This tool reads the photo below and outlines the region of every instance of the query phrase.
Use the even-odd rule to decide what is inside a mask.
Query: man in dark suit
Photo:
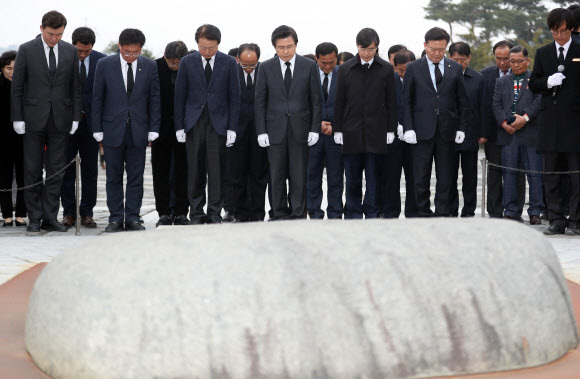
[[[183,58],[178,73],[175,90],[175,127],[178,141],[186,144],[188,167],[188,192],[191,224],[222,223],[221,213],[224,199],[225,147],[232,146],[239,130],[240,84],[236,59],[218,51],[221,35],[220,29],[212,25],[206,23],[197,29],[195,36],[199,51]],[[206,182],[208,189],[208,198],[207,217],[203,209],[206,201]]]
[[[571,32],[571,38],[577,42],[580,42],[580,4],[574,4],[568,7],[568,9],[573,13],[574,19],[574,26]]]
[[[489,162],[497,165],[501,164],[501,147],[497,145],[497,134],[498,128],[493,114],[492,105],[495,87],[495,83],[497,79],[510,73],[509,55],[509,51],[514,45],[506,40],[496,43],[493,47],[493,53],[496,65],[481,70],[484,80],[483,107],[482,113],[484,128],[482,138],[479,139],[479,143],[484,145],[485,154],[486,158]],[[503,181],[501,168],[490,166],[487,173],[487,211],[490,217],[495,218],[502,218],[504,212],[502,199],[503,193]],[[525,178],[523,174],[518,174],[517,182],[518,204],[519,213],[521,214],[523,210],[525,198]]]
[[[146,149],[149,141],[153,141],[159,137],[161,112],[160,103],[159,77],[156,63],[151,59],[140,56],[142,47],[145,43],[145,37],[139,29],[124,29],[119,36],[119,53],[101,59],[97,65],[94,82],[93,99],[93,116],[92,123],[93,135],[97,142],[102,141],[106,160],[106,182],[107,204],[110,212],[109,223],[104,232],[134,231],[145,230],[139,219],[139,215],[143,194],[143,176],[145,164]],[[123,194],[123,177],[125,169],[127,176],[125,202]]]
[[[189,205],[187,190],[187,162],[185,145],[178,142],[175,136],[174,113],[174,97],[177,74],[181,59],[187,54],[188,50],[186,45],[181,41],[167,43],[163,57],[156,60],[159,75],[161,104],[161,116],[160,137],[151,143],[151,158],[156,209],[159,215],[159,219],[156,225],[190,225],[187,216]],[[171,193],[174,193],[173,206],[171,202]],[[175,180],[172,187],[172,176]]]
[[[309,147],[307,194],[307,211],[310,219],[323,219],[325,214],[321,207],[323,195],[322,184],[324,167],[326,166],[327,188],[327,218],[332,219],[342,219],[343,210],[344,168],[341,152],[341,146],[335,143],[333,135],[333,119],[338,71],[337,60],[338,49],[334,44],[326,42],[316,46],[315,54],[319,68],[320,88],[322,103],[322,112],[321,135],[317,143]]]
[[[535,95],[528,87],[528,81],[531,73],[528,69],[529,61],[527,49],[518,45],[510,49],[510,55],[511,73],[497,80],[492,107],[496,122],[499,127],[497,134],[497,143],[502,149],[502,166],[516,168],[523,166],[525,170],[542,171],[542,156],[536,149],[538,130],[536,123],[536,117],[540,111],[541,98],[539,94]],[[519,212],[516,185],[518,173],[512,170],[502,169],[503,175],[503,197],[504,217],[510,219],[523,222]],[[542,175],[537,173],[526,173],[529,185],[529,204],[528,213],[531,225],[541,225],[540,214],[544,211]]]
[[[57,221],[60,194],[64,172],[57,174],[67,163],[66,156],[69,134],[74,134],[80,121],[82,104],[79,77],[79,59],[77,51],[71,44],[61,41],[67,22],[65,17],[57,11],[50,11],[43,16],[40,37],[21,45],[16,59],[12,84],[11,107],[11,117],[14,124],[14,130],[19,134],[23,134],[24,162],[24,185],[28,186],[42,181],[44,167],[46,171],[46,177],[52,179],[24,191],[29,219],[28,232],[40,232],[40,230],[66,232],[68,228]]]
[[[387,151],[387,144],[392,144],[397,126],[394,67],[377,55],[380,39],[375,30],[370,28],[363,28],[356,36],[358,54],[352,59],[340,66],[338,71],[336,101],[334,113],[334,138],[336,143],[343,145],[342,152],[344,161],[346,181],[346,203],[345,218],[350,219],[379,218],[379,210],[377,204],[377,188],[380,160]],[[363,171],[365,176],[365,189],[364,200],[362,194],[362,181]]]
[[[256,129],[260,146],[268,148],[268,153],[272,191],[272,206],[275,220],[305,218],[306,198],[306,183],[308,159],[308,146],[312,146],[318,141],[321,128],[321,97],[317,63],[296,53],[298,38],[293,28],[283,25],[273,31],[271,41],[276,50],[277,55],[261,64],[256,85],[255,104]],[[286,186],[287,179],[289,183],[289,191]]]
[[[72,33],[72,41],[78,52],[79,60],[80,81],[82,90],[82,109],[81,120],[77,132],[69,138],[67,161],[73,160],[78,153],[81,159],[81,174],[82,192],[80,206],[81,225],[88,228],[96,228],[96,224],[93,218],[93,209],[96,204],[97,194],[98,160],[98,153],[99,145],[92,136],[91,121],[93,82],[97,62],[106,55],[92,49],[96,39],[93,30],[87,27],[79,27]],[[61,191],[61,201],[63,209],[63,220],[61,224],[67,227],[72,227],[76,221],[76,193],[75,188],[76,170],[75,166],[69,166],[65,173]]]
[[[571,11],[558,7],[549,13],[547,22],[555,41],[537,50],[529,86],[533,92],[542,94],[542,104],[539,119],[539,129],[537,149],[543,153],[543,171],[580,171],[580,129],[578,125],[580,105],[580,43],[571,39],[571,30],[575,20]],[[569,217],[566,221],[560,188],[564,175],[545,174],[544,183],[547,210],[550,227],[544,234],[565,234],[575,236],[580,235],[580,174],[566,175],[570,178]],[[560,73],[559,66],[563,66],[564,71]]]
[[[457,187],[458,174],[460,163],[462,174],[462,191],[464,203],[461,213],[461,217],[474,217],[477,204],[477,186],[479,139],[483,136],[483,123],[482,119],[483,105],[483,78],[482,74],[468,67],[471,57],[469,44],[462,42],[456,42],[449,45],[449,57],[462,66],[466,90],[469,98],[469,111],[466,115],[468,119],[467,123],[466,138],[461,144],[456,145],[453,162],[449,202],[450,206],[450,216],[457,217],[459,213],[459,195]]]
[[[436,27],[429,30],[425,35],[425,44],[426,56],[407,65],[405,76],[403,96],[404,122],[404,140],[412,145],[415,184],[418,210],[421,217],[433,216],[430,206],[430,183],[433,160],[435,160],[436,177],[435,216],[444,217],[449,216],[449,189],[451,183],[455,145],[464,142],[467,126],[466,114],[469,104],[461,65],[444,56],[450,37],[446,30]]]

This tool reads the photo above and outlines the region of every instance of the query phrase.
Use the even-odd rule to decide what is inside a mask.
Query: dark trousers
[[[46,173],[46,178],[53,177],[44,183],[35,186],[24,191],[24,199],[30,219],[36,219],[53,220],[57,219],[59,208],[59,201],[64,172],[52,177],[67,164],[66,157],[69,136],[69,132],[56,130],[51,111],[46,125],[43,131],[27,131],[23,137],[24,163],[24,185],[27,186],[43,181],[43,166]]]
[[[427,217],[433,214],[430,207],[430,186],[433,161],[435,162],[436,181],[435,204],[435,216],[444,217],[449,215],[449,190],[451,182],[451,175],[453,164],[453,158],[455,151],[455,143],[437,136],[428,140],[421,140],[416,144],[412,145],[413,162],[417,204],[419,215],[423,217]]]
[[[207,216],[215,220],[221,220],[221,212],[223,204],[224,194],[225,152],[226,137],[218,134],[212,125],[207,111],[205,111],[191,130],[186,135],[186,147],[188,174],[188,194],[191,220],[203,220],[206,216],[204,209],[206,201],[206,182],[208,191],[207,200]]]
[[[0,189],[12,189],[14,175],[16,178],[17,187],[24,187],[23,148],[23,141],[22,136],[0,136],[3,139],[0,142],[0,150],[3,158],[0,164]],[[12,218],[14,213],[13,197],[12,196],[13,192],[0,192],[0,206],[3,218]],[[15,217],[26,217],[26,208],[24,200],[24,190],[19,190],[16,194],[16,200]]]
[[[544,177],[544,185],[546,197],[546,206],[549,220],[551,225],[565,226],[566,222],[565,211],[560,187],[563,180],[563,175],[553,174],[546,174]],[[580,153],[571,153],[543,152],[543,167],[544,171],[575,171],[580,170]],[[568,224],[571,226],[580,226],[580,174],[565,174],[569,179],[569,188],[570,192],[569,201],[569,213]]]
[[[464,150],[460,151],[456,151],[453,158],[452,177],[449,198],[449,212],[451,216],[457,216],[459,212],[459,194],[457,186],[458,180],[459,167],[461,167],[462,177],[462,192],[464,203],[461,213],[461,217],[470,217],[475,215],[475,211],[477,204],[477,181],[478,169],[477,167],[478,151],[473,151]]]
[[[502,171],[500,168],[489,166],[487,174],[487,212],[492,217],[503,217],[503,182]],[[498,146],[495,141],[489,141],[485,143],[484,148],[486,159],[491,163],[501,165],[501,146]],[[522,214],[525,201],[525,176],[520,173],[517,178],[518,210],[519,214]]]
[[[151,158],[153,178],[153,185],[156,209],[160,216],[168,216],[173,213],[176,216],[186,216],[189,208],[189,203],[187,189],[187,179],[188,173],[186,147],[184,143],[179,143],[173,134],[166,136],[161,136],[151,144]],[[175,195],[173,208],[171,205],[171,193],[173,189]],[[173,169],[174,175],[174,185],[171,184],[171,173]]]
[[[307,190],[307,210],[311,219],[323,219],[325,214],[321,207],[323,196],[322,184],[324,168],[326,164],[327,186],[327,198],[328,206],[326,211],[329,219],[342,219],[343,211],[344,171],[344,166],[341,151],[341,145],[337,145],[334,141],[333,135],[328,135],[320,134],[320,138],[315,145],[309,147]]]
[[[104,146],[104,151],[106,162],[106,183],[107,205],[110,213],[109,222],[131,223],[129,222],[139,221],[139,216],[143,195],[143,179],[146,156],[146,146],[136,146],[133,140],[131,126],[127,125],[123,141],[120,146],[116,147]],[[125,170],[127,175],[126,182],[126,192],[124,197],[123,190],[123,178]]]
[[[268,155],[272,188],[272,206],[274,213],[274,219],[296,219],[305,217],[306,199],[306,188],[308,157],[308,144],[297,142],[289,134],[281,144],[273,144],[268,147]],[[286,182],[288,179],[289,184],[288,188]],[[287,129],[290,130],[289,124]]]
[[[81,190],[80,213],[80,217],[93,216],[93,209],[96,204],[97,192],[98,162],[98,153],[99,145],[92,136],[92,131],[87,124],[85,117],[83,117],[75,134],[70,135],[67,153],[67,163],[75,158],[78,152],[81,159],[80,173],[81,177]],[[61,194],[61,201],[63,208],[63,215],[76,218],[76,192],[75,188],[76,174],[76,165],[72,165],[66,170],[62,185]]]
[[[376,154],[370,153],[362,154],[347,154],[343,155],[346,180],[346,192],[345,219],[362,219],[364,214],[365,218],[379,218],[379,212],[376,202],[377,193],[376,193],[378,177],[378,160],[382,158]],[[362,185],[363,171],[365,179],[365,192],[363,200]]]
[[[418,213],[416,200],[412,158],[410,145],[396,138],[388,148],[388,152],[384,156],[379,158],[382,162],[380,172],[380,176],[378,198],[380,198],[381,212],[384,218],[398,218],[401,212],[401,198],[400,187],[401,175],[404,171],[406,191],[404,217],[417,217]]]

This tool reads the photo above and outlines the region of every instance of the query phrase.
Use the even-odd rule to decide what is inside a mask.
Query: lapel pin
[[[448,67],[451,67],[449,64]]]
[[[139,68],[138,71],[141,71],[141,68]]]

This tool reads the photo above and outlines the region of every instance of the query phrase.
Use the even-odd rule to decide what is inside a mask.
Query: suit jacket
[[[159,132],[161,115],[160,104],[159,77],[156,63],[152,60],[139,55],[137,62],[137,72],[134,78],[134,87],[129,100],[124,82],[119,54],[115,54],[101,59],[97,64],[94,81],[93,97],[92,124],[93,133],[98,132],[103,132],[103,145],[111,147],[119,147],[123,141],[126,129],[127,117],[131,117],[131,130],[135,145],[146,147],[148,143],[148,132]]]
[[[11,115],[12,121],[26,121],[26,131],[40,131],[45,128],[51,109],[52,111],[55,128],[60,131],[71,131],[72,121],[80,121],[82,104],[79,77],[79,62],[77,50],[73,45],[63,41],[58,41],[58,60],[56,73],[51,83],[49,76],[48,63],[46,57],[41,36],[21,45],[16,58],[12,86],[12,92]]]
[[[466,137],[463,143],[457,145],[457,150],[464,151],[478,151],[479,147],[479,138],[483,136],[485,127],[483,115],[484,113],[483,107],[484,85],[484,79],[482,74],[469,67],[467,67],[464,73],[464,77],[465,85],[469,100],[469,111],[466,113],[467,123]]]
[[[573,39],[565,58],[565,78],[562,85],[558,88],[556,97],[552,96],[553,89],[549,89],[547,85],[548,77],[557,72],[558,58],[555,43],[551,43],[538,49],[536,53],[533,70],[529,82],[531,90],[542,95],[542,104],[539,119],[538,151],[567,152],[580,152],[580,57],[580,43]]]
[[[174,111],[174,100],[175,92],[173,87],[172,89],[171,78],[172,71],[169,67],[164,57],[162,57],[156,60],[159,76],[160,92],[161,112],[160,138],[175,138]],[[177,84],[177,78],[175,82]]]
[[[403,96],[404,120],[403,126],[405,131],[414,130],[418,140],[428,140],[434,137],[436,129],[439,126],[440,137],[454,142],[457,131],[467,132],[467,121],[466,112],[470,109],[461,65],[447,58],[441,61],[445,65],[442,82],[438,92],[434,87],[430,74],[427,59],[424,57],[408,64],[405,72]]]
[[[98,61],[106,56],[106,55],[94,50],[90,53],[89,67],[89,71],[85,83],[84,88],[82,88],[82,112],[84,113],[86,122],[90,132],[91,128],[92,114],[92,110],[93,88],[94,78],[97,65]]]
[[[354,59],[348,61],[339,66],[333,131],[343,132],[343,154],[356,154],[367,153],[384,154],[387,150],[386,138],[387,132],[395,132],[397,128],[397,120],[394,77],[393,65],[376,55],[369,69],[365,70],[361,64],[361,60],[357,53]]]
[[[493,115],[492,106],[493,99],[495,88],[495,83],[499,76],[499,68],[496,66],[492,66],[481,70],[484,80],[483,107],[483,111],[482,115],[483,119],[483,137],[489,139],[487,140],[494,143],[497,139],[497,124]]]
[[[259,62],[254,71],[254,76],[252,88],[248,89],[243,69],[238,64],[238,69],[240,81],[241,94],[239,124],[239,132],[242,136],[246,131],[249,124],[253,124],[255,121],[255,108],[254,104],[256,83],[258,76],[258,72],[260,68]]]
[[[240,84],[237,70],[238,66],[234,58],[218,51],[215,56],[214,66],[210,82],[207,85],[201,54],[197,52],[183,57],[181,61],[176,82],[175,93],[174,121],[176,130],[184,129],[186,133],[194,127],[207,105],[211,124],[219,135],[225,136],[228,129],[239,133],[240,91]]]
[[[541,103],[541,96],[532,92],[528,86],[528,81],[532,73],[528,70],[525,74],[520,89],[515,108],[516,114],[521,115],[527,114],[530,119],[523,128],[511,135],[504,130],[501,125],[508,117],[512,115],[512,111],[514,96],[514,79],[515,75],[511,73],[500,78],[496,82],[492,107],[493,114],[496,121],[497,135],[497,145],[500,146],[511,144],[512,138],[516,138],[517,143],[529,146],[536,146],[538,133],[538,127],[536,122],[536,118],[539,112]]]
[[[321,133],[321,102],[320,81],[318,77],[318,65],[314,61],[296,54],[295,65],[289,95],[286,92],[280,63],[280,59],[276,56],[262,63],[256,83],[255,103],[256,130],[258,135],[268,133],[270,144],[280,144],[284,142],[288,133],[287,127],[290,125],[293,137],[297,142],[306,144],[309,132]]]
[[[320,81],[320,89],[322,112],[322,121],[333,122],[336,93],[339,66],[337,65],[333,70],[332,75],[332,79],[330,83],[330,87],[328,91],[328,97],[325,101],[324,96],[324,92],[322,86],[322,82],[320,75],[320,71],[318,77]],[[333,127],[333,135],[334,133],[334,125]]]

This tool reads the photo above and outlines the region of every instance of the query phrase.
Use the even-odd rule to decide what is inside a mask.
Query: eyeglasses
[[[140,55],[140,51],[138,52],[129,52],[121,51],[121,54],[126,57],[139,57]]]
[[[453,60],[458,63],[463,64],[461,63],[466,63],[468,60],[468,58],[450,58]]]
[[[513,59],[509,61],[511,63],[509,64],[519,65],[523,63],[528,60],[527,57],[526,59],[514,60]]]
[[[276,46],[275,49],[280,52],[286,51],[290,51],[296,47],[295,43],[294,45],[282,46]]]
[[[551,30],[552,35],[555,36],[564,36],[568,35],[571,31],[570,29],[563,29],[559,30]]]
[[[257,63],[256,65],[246,65],[240,64],[241,68],[244,69],[254,69],[257,67]]]
[[[199,46],[198,44],[198,48],[200,52],[201,51],[213,52],[218,50],[218,45],[212,46],[206,47],[208,46]]]
[[[370,53],[370,54],[374,53],[377,49],[378,48],[358,48],[358,52],[361,53]]]
[[[503,57],[495,57],[495,60],[498,62],[509,62],[509,57],[501,58]]]
[[[427,45],[427,48],[429,48],[429,50],[433,52],[437,52],[443,54],[445,53],[446,49],[447,48],[435,48]]]

